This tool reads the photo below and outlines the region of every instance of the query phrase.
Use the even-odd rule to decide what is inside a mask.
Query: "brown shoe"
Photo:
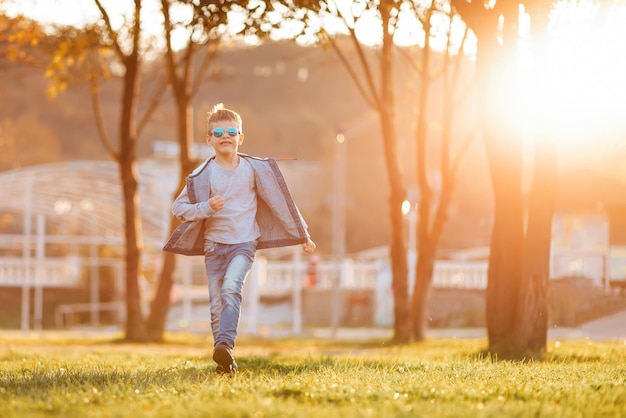
[[[214,348],[213,355],[213,359],[217,364],[216,371],[221,374],[228,374],[235,373],[237,369],[237,365],[231,348],[224,344],[219,344]]]

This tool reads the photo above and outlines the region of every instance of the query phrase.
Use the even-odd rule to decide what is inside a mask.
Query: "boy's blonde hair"
[[[237,123],[240,134],[242,131],[242,119],[240,115],[236,112],[232,110],[225,108],[223,103],[218,103],[220,104],[215,105],[207,115],[207,129],[209,134],[212,128],[215,123],[222,121],[233,121]]]

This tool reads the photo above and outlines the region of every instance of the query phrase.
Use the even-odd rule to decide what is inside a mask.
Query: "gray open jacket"
[[[243,154],[238,155],[250,162],[255,174],[255,184],[257,196],[257,211],[256,220],[259,226],[261,234],[256,249],[279,247],[301,244],[307,242],[308,233],[306,224],[295,204],[291,196],[284,178],[275,159],[264,159]],[[184,255],[204,255],[204,234],[205,226],[211,222],[211,217],[188,220],[181,216],[177,217],[184,222],[176,228],[162,250]],[[208,201],[209,197],[210,172],[207,168],[213,156],[186,178],[186,191],[190,204],[195,204]]]

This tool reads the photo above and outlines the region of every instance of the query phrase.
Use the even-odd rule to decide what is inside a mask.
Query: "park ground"
[[[132,344],[121,342],[122,333],[118,330],[88,330],[23,332],[14,330],[0,331],[0,414],[2,418],[76,417],[321,417],[613,417],[626,417],[626,310],[571,328],[550,328],[547,354],[541,359],[515,362],[498,360],[484,354],[487,342],[484,328],[435,329],[428,332],[426,341],[407,345],[390,344],[390,329],[370,328],[309,329],[301,336],[240,337],[236,353],[240,371],[234,376],[217,375],[211,356],[212,338],[206,333],[168,333],[163,344]]]
[[[164,344],[131,344],[120,342],[119,331],[97,332],[86,330],[37,332],[0,331],[0,417],[62,417],[343,417],[626,417],[626,311],[574,328],[551,329],[546,358],[519,362],[499,361],[482,353],[487,344],[483,329],[431,330],[426,341],[408,345],[394,346],[381,329],[312,329],[307,336],[262,338],[241,336],[236,352],[240,370],[235,377],[217,375],[210,357],[211,337],[205,334],[169,333]]]

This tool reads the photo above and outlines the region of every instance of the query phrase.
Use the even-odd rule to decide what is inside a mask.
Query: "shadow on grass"
[[[215,370],[215,365],[210,361],[198,358],[190,364],[166,368],[156,368],[128,369],[122,366],[113,369],[100,367],[39,367],[18,369],[0,372],[0,387],[4,396],[8,395],[33,397],[39,394],[59,391],[63,393],[88,392],[95,388],[99,391],[115,388],[116,391],[139,393],[151,391],[157,388],[171,388],[192,387],[231,377],[218,374]],[[353,363],[343,361],[330,357],[325,357],[318,359],[295,359],[279,360],[255,356],[238,358],[240,372],[236,375],[252,377],[260,375],[280,377],[290,375],[317,373],[326,370],[343,370],[354,367]],[[380,363],[375,361],[358,361],[358,368],[381,369]]]
[[[248,336],[239,336],[237,342],[238,347],[253,346],[258,346],[278,352],[287,352],[296,350],[300,348],[314,346],[322,351],[351,350],[381,349],[406,346],[407,344],[388,339],[380,339],[336,340],[293,337],[281,338],[268,338]],[[184,334],[180,335],[169,335],[161,341],[140,343],[129,341],[123,338],[105,339],[87,342],[77,341],[75,343],[83,345],[99,346],[103,347],[110,345],[117,347],[132,346],[139,347],[143,346],[164,347],[162,348],[181,346],[192,348],[203,348],[209,351],[212,347],[212,337],[208,335],[191,335]]]
[[[5,373],[0,374],[0,385],[5,393],[12,393],[16,395],[25,395],[32,396],[34,392],[46,392],[55,390],[66,391],[73,391],[83,389],[88,391],[92,388],[103,389],[113,387],[127,387],[131,391],[137,391],[141,392],[152,387],[174,387],[180,383],[197,384],[205,382],[216,375],[214,365],[208,365],[200,367],[195,367],[141,370],[107,370],[96,368],[83,369],[61,368],[54,370],[40,368],[30,369],[22,369],[11,374]]]

